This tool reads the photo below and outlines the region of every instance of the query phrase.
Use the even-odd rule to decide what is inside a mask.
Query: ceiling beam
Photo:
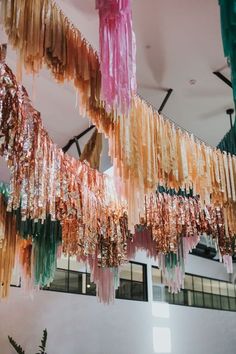
[[[162,103],[161,104],[159,109],[158,110],[159,115],[163,110],[169,98],[173,91],[174,90],[170,88],[169,90],[168,88],[168,90],[165,97],[164,98]]]
[[[224,76],[221,72],[217,71],[213,72],[214,76],[215,75],[221,80],[225,83],[232,88],[232,84],[230,80]]]
[[[80,148],[78,142],[78,140],[88,133],[88,132],[94,128],[95,128],[95,125],[92,125],[86,129],[82,132],[68,141],[68,142],[62,149],[65,154],[75,142],[76,144],[76,145],[79,155],[81,154]],[[79,152],[80,150],[80,154]]]

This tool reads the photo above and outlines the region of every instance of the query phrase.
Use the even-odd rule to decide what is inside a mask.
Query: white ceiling
[[[217,144],[229,128],[229,120],[226,116],[225,110],[233,106],[231,89],[211,73],[214,71],[226,67],[226,60],[223,55],[221,39],[218,0],[132,0],[134,29],[136,34],[137,50],[137,70],[138,92],[158,109],[166,93],[165,89],[171,88],[174,90],[163,112],[173,120],[211,145]],[[86,118],[81,118],[76,107],[76,100],[74,88],[71,84],[59,85],[52,79],[49,72],[45,69],[35,78],[24,74],[23,81],[36,108],[41,111],[44,124],[52,137],[60,146],[64,146],[71,137],[81,132],[90,125]],[[56,0],[67,16],[81,31],[94,47],[98,50],[98,14],[94,8],[95,0]],[[9,47],[7,61],[12,69],[16,71],[16,55]],[[107,143],[103,154],[102,171],[111,165],[107,155]],[[78,156],[74,146],[69,152],[74,156]],[[1,42],[5,41],[6,37],[1,31],[0,36]],[[89,133],[81,142],[82,147],[89,137]],[[193,79],[197,81],[194,86],[188,82]],[[224,73],[229,74],[229,70],[225,69]]]

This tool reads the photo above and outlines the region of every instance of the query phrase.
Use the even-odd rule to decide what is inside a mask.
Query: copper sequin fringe
[[[200,195],[202,203],[213,204],[218,207],[226,207],[236,201],[236,157],[207,146],[186,132],[181,131],[172,123],[161,116],[141,98],[134,96],[129,116],[117,116],[115,111],[106,112],[105,103],[101,101],[100,94],[101,82],[100,65],[96,53],[82,36],[79,30],[74,27],[54,3],[50,0],[1,0],[1,20],[4,25],[10,41],[14,48],[18,49],[21,62],[29,73],[37,73],[45,63],[58,81],[72,80],[79,91],[81,96],[80,108],[92,121],[98,129],[109,137],[110,154],[113,161],[117,178],[117,189],[126,199],[128,204],[129,228],[133,231],[135,225],[139,223],[139,217],[144,214],[145,196],[155,191],[157,185],[161,185],[178,190],[192,188],[196,195]]]
[[[104,284],[104,273],[98,269],[113,268],[115,269],[128,260],[129,242],[135,242],[135,237],[129,232],[127,211],[126,204],[120,202],[115,192],[114,186],[110,178],[90,168],[87,164],[76,160],[63,153],[52,141],[43,127],[40,115],[32,106],[26,92],[22,86],[17,84],[16,79],[7,65],[3,63],[0,66],[0,154],[4,156],[7,161],[11,173],[10,192],[8,203],[8,211],[17,210],[20,206],[22,220],[31,219],[44,221],[50,214],[51,219],[60,221],[62,229],[63,245],[64,252],[73,255],[77,255],[78,261],[93,260],[94,277],[98,285]],[[208,170],[206,162],[200,166],[204,169],[199,171],[199,180],[214,181],[218,171],[221,176],[226,176],[225,185],[221,184],[221,192],[212,191],[213,198],[218,195],[218,202],[205,206],[199,198],[187,198],[162,194],[145,196],[145,200],[142,207],[144,211],[137,223],[150,230],[152,237],[150,254],[153,253],[153,242],[155,242],[156,254],[177,254],[181,238],[195,238],[204,232],[211,234],[218,240],[220,250],[224,260],[228,260],[227,256],[232,256],[234,251],[235,219],[235,206],[231,198],[227,201],[229,193],[233,192],[234,170],[225,168],[232,165],[226,157],[217,171],[218,162],[209,168],[209,175],[204,175]],[[104,302],[113,289],[111,280],[106,291],[102,289],[98,290]],[[108,271],[109,280],[113,272]],[[221,199],[227,193],[226,201]],[[151,167],[146,159],[147,168]],[[137,241],[137,249],[141,243]]]

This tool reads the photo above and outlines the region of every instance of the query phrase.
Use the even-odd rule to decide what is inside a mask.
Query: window
[[[175,303],[174,298],[174,294],[169,292],[168,288],[166,287],[164,288],[165,292],[165,296],[164,294],[165,297],[161,298],[157,298],[155,299],[153,298],[154,301],[165,301],[169,303],[169,304],[173,304]]]
[[[54,279],[52,283],[50,285],[50,290],[63,291],[67,291],[68,285],[67,286],[68,278],[68,271],[63,269],[56,269]]]
[[[220,295],[213,295],[215,294],[212,295],[213,299],[213,308],[216,309],[221,309],[221,300]]]
[[[235,285],[230,283],[226,284],[228,285],[228,293],[229,297],[235,297]]]
[[[227,296],[228,294],[227,287],[227,283],[225,282],[220,282],[220,294],[224,296]]]
[[[203,304],[203,293],[195,291],[194,294],[194,306],[200,307],[204,307]]]
[[[218,295],[220,295],[220,285],[218,280],[211,280],[212,289],[212,293]]]
[[[186,274],[184,280],[184,289],[193,290],[193,279],[192,275]]]
[[[192,291],[184,291],[185,295],[185,299],[186,299],[185,305],[192,306],[194,306],[194,292]]]
[[[146,269],[146,265],[144,264],[134,262],[130,262],[120,267],[120,283],[119,287],[116,292],[116,298],[123,299],[136,300],[143,301],[147,301],[147,290]]]
[[[236,311],[236,299],[232,297],[229,297],[229,302],[230,310],[232,311]]]
[[[77,262],[75,257],[66,257],[62,256],[61,258],[57,260],[57,267],[54,278],[50,285],[44,288],[44,289],[56,291],[66,292],[80,294],[92,295],[96,295],[96,286],[90,279],[90,275],[87,271],[86,267]]]
[[[212,306],[212,294],[207,293],[203,293],[204,303],[204,307],[208,308],[212,308],[213,304]]]
[[[168,290],[166,294],[165,289],[165,288],[163,284],[162,283],[162,278],[161,271],[158,267],[152,266],[152,293],[153,301],[165,301],[165,297],[168,296],[169,300],[168,302],[172,301],[171,300],[171,293],[169,296]]]
[[[167,286],[165,290],[165,301],[171,304],[183,305],[190,306],[206,308],[224,310],[236,311],[236,289],[234,284],[229,283],[225,281],[221,281],[199,276],[188,274],[185,275],[184,288],[177,294],[169,294]]]
[[[211,280],[207,278],[203,278],[203,292],[206,293],[210,293],[210,294],[212,293],[211,286]]]
[[[57,260],[57,267],[55,274],[54,279],[49,286],[48,286],[43,289],[80,294],[91,295],[96,296],[96,285],[91,281],[91,277],[85,266],[77,262],[75,257],[61,257],[63,258]],[[146,265],[134,262],[130,262],[121,267],[120,276],[120,285],[116,293],[116,297],[122,299],[127,299],[143,301],[147,301],[146,267]]]
[[[202,278],[197,276],[193,276],[193,283],[194,289],[195,291],[199,291],[202,292]]]
[[[186,304],[185,303],[184,291],[182,289],[181,291],[175,294],[173,294],[174,298],[174,303],[182,305]]]

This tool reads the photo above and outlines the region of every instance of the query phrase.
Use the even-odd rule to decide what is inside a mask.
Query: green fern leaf
[[[14,339],[12,337],[8,336],[9,341],[12,346],[13,346],[17,353],[21,354],[25,354],[25,351],[23,351],[22,347],[16,343]]]
[[[44,328],[43,335],[41,342],[41,345],[39,346],[40,350],[38,353],[35,354],[47,354],[45,350],[46,350],[47,336],[47,330],[45,329]]]

